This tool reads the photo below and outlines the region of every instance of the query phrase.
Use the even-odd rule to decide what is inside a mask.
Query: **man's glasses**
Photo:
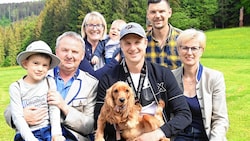
[[[200,49],[200,47],[193,47],[181,46],[180,48],[182,52],[189,52],[191,50],[192,53],[197,53]]]
[[[105,26],[102,24],[85,24],[85,26],[92,29],[96,28],[97,29],[101,29]]]

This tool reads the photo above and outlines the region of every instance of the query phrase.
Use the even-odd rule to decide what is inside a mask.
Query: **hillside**
[[[43,9],[45,5],[45,1],[43,0],[39,1],[29,2],[15,3],[0,4],[0,25],[3,25],[8,24],[12,22],[18,21],[30,16],[35,15],[39,15],[40,13]]]

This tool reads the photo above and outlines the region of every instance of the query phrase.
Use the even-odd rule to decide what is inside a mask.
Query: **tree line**
[[[13,3],[1,4],[0,5],[0,25],[2,26],[6,26],[13,22],[19,21],[24,19],[27,17],[34,15],[38,16],[43,9],[45,4],[45,1],[43,0],[42,1],[32,2]]]
[[[74,31],[80,34],[81,25],[82,21],[87,13],[91,11],[97,11],[103,14],[109,27],[113,20],[120,18],[125,20],[128,22],[132,21],[137,22],[144,26],[146,22],[146,14],[147,0],[45,0],[37,2],[29,2],[28,6],[23,3],[23,5],[12,7],[12,11],[5,10],[4,13],[0,4],[1,15],[0,29],[0,66],[11,66],[16,65],[16,55],[21,51],[23,51],[28,44],[35,40],[45,40],[54,51],[56,37],[66,31]],[[170,22],[173,25],[181,29],[185,29],[191,27],[203,30],[207,30],[215,28],[220,28],[237,27],[239,24],[239,13],[240,8],[244,7],[244,26],[250,25],[250,0],[170,0],[171,5],[173,12]],[[39,11],[36,5],[39,5],[43,8]],[[10,13],[15,13],[13,17]],[[40,14],[31,14],[36,12]]]

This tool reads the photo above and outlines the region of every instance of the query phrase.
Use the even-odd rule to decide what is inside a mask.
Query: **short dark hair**
[[[162,0],[152,0],[148,0],[148,5],[153,3],[157,3],[161,2]],[[163,1],[166,1],[169,6],[170,6],[170,4],[168,0],[164,0]]]

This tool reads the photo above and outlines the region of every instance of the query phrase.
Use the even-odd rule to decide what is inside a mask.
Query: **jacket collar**
[[[59,72],[60,70],[58,66],[56,67],[55,67],[53,71],[54,71],[54,77],[58,77],[59,76]],[[78,68],[77,71],[75,73],[73,77],[75,78],[73,79],[77,79],[80,71]]]
[[[169,25],[169,30],[168,35],[166,41],[168,42],[169,41],[172,34],[173,28],[173,27],[169,22],[168,27]],[[153,37],[153,29],[147,32],[147,34],[148,38],[150,36],[154,41],[158,41]]]
[[[203,70],[203,64],[202,66],[200,62],[196,73],[196,82],[199,82],[201,78]],[[184,69],[184,67],[182,67],[182,72],[181,79],[183,77]]]

